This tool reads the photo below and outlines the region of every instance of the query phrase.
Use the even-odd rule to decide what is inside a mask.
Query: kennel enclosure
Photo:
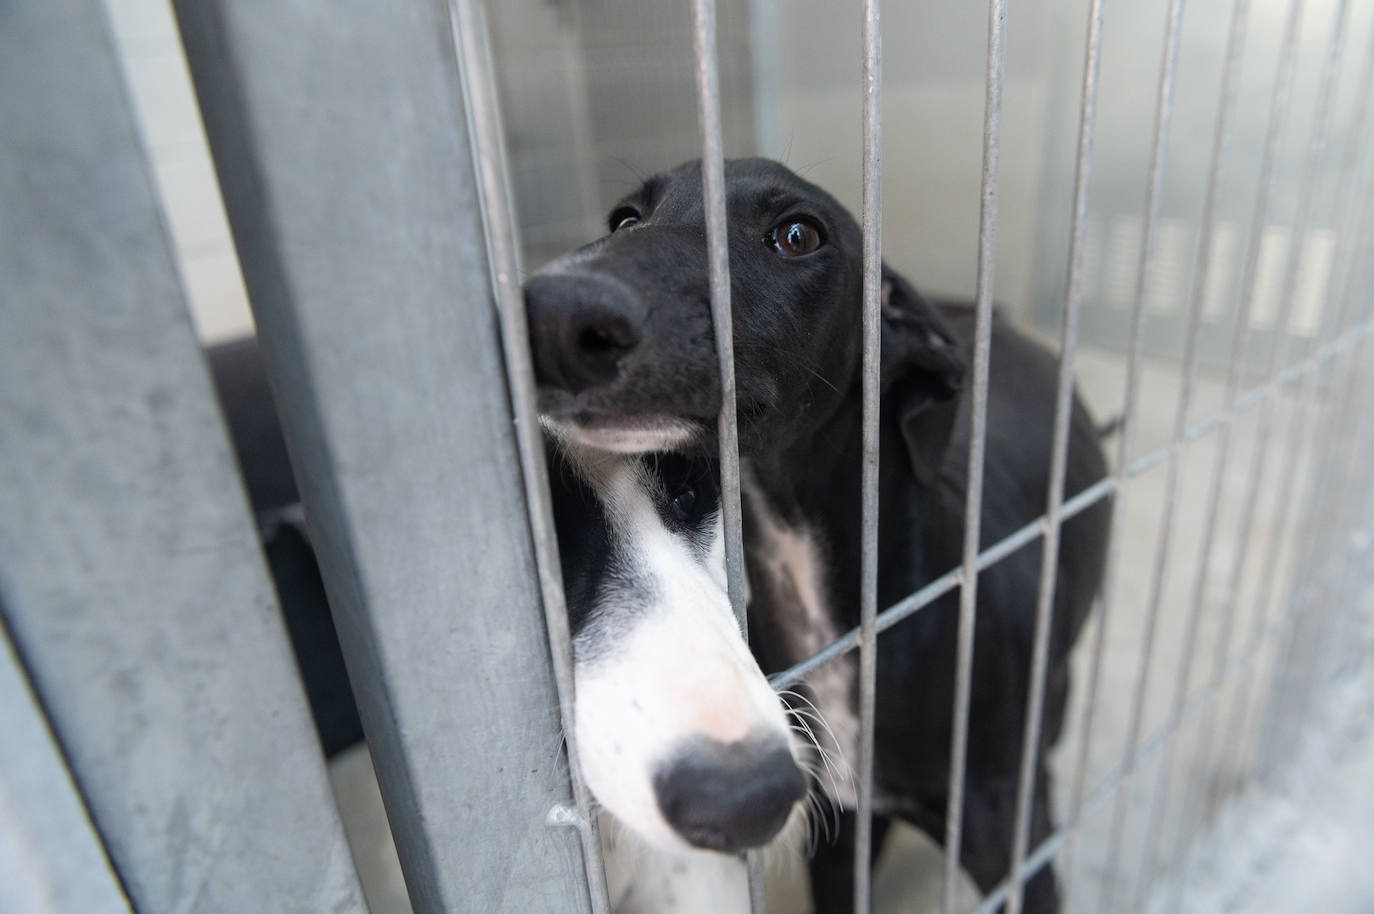
[[[974,143],[977,220],[960,263],[979,308],[980,341],[969,384],[976,418],[986,397],[989,313],[1003,272],[1032,302],[1022,316],[1056,332],[1063,361],[1053,490],[1043,518],[1002,543],[979,544],[977,487],[969,495],[963,563],[891,608],[876,605],[873,482],[867,483],[863,625],[774,682],[780,689],[845,651],[859,652],[869,746],[876,637],[900,619],[957,589],[965,622],[958,704],[966,720],[977,572],[1038,538],[1048,558],[1040,589],[1043,621],[1060,522],[1099,498],[1118,501],[1108,584],[1075,687],[1082,697],[1056,835],[1032,848],[1021,816],[1011,878],[977,910],[1017,909],[1019,882],[1053,862],[1081,910],[1135,910],[1156,873],[1178,878],[1177,844],[1210,801],[1191,760],[1225,756],[1222,796],[1280,764],[1331,676],[1349,666],[1371,535],[1369,179],[1370,4],[1238,1],[1202,19],[1214,55],[1191,49],[1183,0],[1145,7],[1158,32],[1143,105],[1128,106],[1145,133],[1143,172],[1105,171],[1097,155],[1125,144],[1099,94],[1127,21],[1096,0],[1071,19],[1073,105],[1045,108],[1052,133],[1038,206],[1050,229],[1015,233],[1002,196],[1005,129],[1021,129],[1002,92],[1017,69],[1019,7],[994,0],[986,11]],[[513,6],[454,0],[383,11],[364,4],[176,2],[176,15],[258,331],[269,365],[411,900],[416,910],[608,910],[589,800],[558,754],[572,695],[567,641],[518,293],[522,264],[593,236],[607,136],[634,148],[595,101],[611,78],[591,65],[610,5],[557,6],[529,18],[563,52],[539,74],[569,73],[565,108],[536,80],[502,74],[502,55],[521,60]],[[179,267],[105,11],[93,2],[19,0],[0,13],[0,273],[7,277],[0,371],[0,599],[6,637],[0,765],[0,857],[25,863],[10,888],[16,910],[261,910],[366,909],[191,322]],[[778,4],[695,2],[664,27],[687,63],[664,76],[700,136],[654,127],[682,159],[705,152],[712,237],[724,239],[720,157],[733,143],[783,155],[784,127],[764,116],[795,71],[767,29],[799,28]],[[885,197],[911,194],[883,141],[912,87],[883,79],[905,45],[891,23],[914,14],[872,1],[845,11],[859,40],[851,64],[863,155],[851,178],[865,229],[869,447],[876,445],[876,317]],[[1112,477],[1069,500],[1061,489],[1068,395],[1081,342],[1123,353]],[[1135,625],[1138,666],[1119,702],[1119,753],[1095,743],[1113,626]],[[1173,356],[1176,407],[1159,435],[1142,421],[1151,360]],[[548,192],[549,136],[567,128],[576,179]],[[1171,180],[1182,171],[1200,209],[1190,224],[1170,208]],[[1146,490],[1159,498],[1141,547],[1127,527]],[[962,766],[953,766],[948,841],[958,842]],[[1041,256],[998,261],[999,232]],[[725,502],[738,506],[737,461],[724,454]],[[731,595],[743,607],[739,534],[733,534]],[[1199,109],[1208,116],[1193,147],[1170,145],[1186,129]],[[715,248],[716,305],[726,315],[723,247]],[[953,856],[945,871],[944,910],[958,910]],[[1165,643],[1180,645],[1172,670],[1151,661]],[[871,900],[867,865],[856,868],[860,908]],[[981,426],[975,425],[971,479],[981,478]],[[1144,789],[1154,798],[1144,822],[1129,797]],[[1213,80],[1179,82],[1209,59]],[[1044,661],[1026,685],[1035,708]],[[1177,572],[1179,542],[1197,553]]]

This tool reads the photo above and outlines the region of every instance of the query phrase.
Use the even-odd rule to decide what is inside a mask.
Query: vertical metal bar
[[[718,426],[720,446],[722,499],[726,546],[726,568],[729,598],[747,638],[746,599],[741,523],[740,488],[733,347],[723,149],[718,80],[716,8],[714,0],[693,0],[693,35],[696,69],[698,112],[702,135],[702,179],[706,222],[712,316],[719,366],[722,398]]]
[[[1371,98],[1374,93],[1374,41],[1370,42],[1359,86],[1363,86],[1347,143],[1340,175],[1350,175],[1350,191],[1337,193],[1333,219],[1340,239],[1348,239],[1345,267],[1333,269],[1333,275],[1343,276],[1334,312],[1329,308],[1323,308],[1323,331],[1320,338],[1340,339],[1342,328],[1359,322],[1351,314],[1366,230],[1371,201],[1366,198],[1364,218],[1359,218],[1352,203],[1365,195],[1354,189],[1365,185],[1360,167]],[[1314,487],[1302,504],[1300,518],[1293,525],[1279,528],[1295,534],[1291,576],[1282,605],[1306,599],[1300,595],[1306,589],[1323,545],[1316,526],[1317,519],[1322,518],[1321,528],[1329,527],[1332,509],[1345,494],[1329,483]],[[1289,435],[1291,451],[1296,450],[1298,441],[1323,442],[1329,449],[1338,437],[1338,417],[1348,416],[1349,402],[1323,409],[1320,397],[1323,376],[1314,373],[1298,398],[1297,410],[1310,401],[1310,409],[1300,412],[1298,431]],[[1314,479],[1324,466],[1331,466],[1331,454],[1324,452],[1315,456],[1307,475]],[[1307,439],[1305,423],[1312,411],[1320,414],[1317,434]],[[1326,376],[1327,387],[1333,390],[1340,365],[1334,361]],[[1289,500],[1297,497],[1290,491]]]
[[[1070,420],[1072,413],[1078,322],[1082,299],[1083,246],[1092,164],[1099,79],[1103,0],[1093,0],[1089,11],[1079,118],[1078,145],[1068,265],[1067,295],[1062,321],[1059,372],[1041,568],[1037,596],[1035,631],[1017,795],[1006,908],[1007,914],[1021,914],[1031,809],[1038,769],[1054,593],[1056,586]]]
[[[1282,42],[1268,119],[1266,141],[1262,156],[1256,203],[1249,232],[1238,299],[1234,312],[1223,413],[1232,413],[1239,395],[1246,358],[1260,244],[1268,214],[1274,167],[1283,123],[1286,116],[1296,62],[1298,26],[1304,0],[1292,0]],[[1189,601],[1189,613],[1200,612],[1205,596],[1220,509],[1223,477],[1228,460],[1232,428],[1228,423],[1220,431],[1208,485],[1207,505],[1201,538],[1202,550],[1193,580]],[[1219,628],[1209,689],[1218,689],[1224,676],[1234,630],[1236,601],[1227,602]],[[1215,698],[1204,710],[1204,719],[1199,730],[1202,742],[1197,757],[1209,755],[1214,728],[1212,724],[1219,698]],[[1195,781],[1188,785],[1184,810],[1192,808],[1200,785]],[[1188,829],[1182,825],[1175,842],[1180,857],[1188,835]],[[1175,893],[1173,901],[1177,906],[1182,895]]]
[[[1232,12],[1216,122],[1200,226],[1200,241],[1193,268],[1193,281],[1187,305],[1188,313],[1184,360],[1184,375],[1177,404],[1173,438],[1176,448],[1183,446],[1200,364],[1199,333],[1202,321],[1202,300],[1210,285],[1216,264],[1213,257],[1216,209],[1221,187],[1221,166],[1229,142],[1231,122],[1235,107],[1235,85],[1248,18],[1249,0],[1236,0]],[[1172,696],[1170,725],[1176,733],[1187,703],[1189,682],[1196,652],[1197,636],[1202,615],[1200,601],[1190,604],[1183,644],[1184,656],[1177,669]],[[1154,791],[1156,801],[1152,806],[1144,843],[1141,872],[1145,872],[1154,856],[1155,848],[1170,790],[1170,775],[1178,742],[1176,737],[1165,746]],[[1171,502],[1176,497],[1177,473],[1172,468],[1167,499]],[[1172,524],[1173,512],[1169,510],[1167,516]]]
[[[1117,791],[1107,852],[1107,867],[1099,902],[1103,910],[1111,910],[1125,823],[1130,806],[1131,788],[1143,723],[1145,698],[1158,624],[1158,611],[1172,528],[1176,512],[1180,453],[1176,450],[1171,453],[1167,466],[1163,526],[1156,543],[1136,685],[1131,700],[1127,733],[1127,748],[1123,757],[1124,777]],[[1155,139],[1152,151],[1145,228],[1136,289],[1136,308],[1141,320],[1148,309],[1148,289],[1153,263],[1153,247],[1172,106],[1172,96],[1183,7],[1182,0],[1173,0],[1170,6],[1155,125]],[[1175,418],[1174,434],[1177,439],[1187,430],[1187,415],[1181,408]]]
[[[1295,584],[1302,573],[1297,561],[1298,544],[1294,540],[1288,565],[1290,580],[1287,587],[1275,587],[1276,569],[1283,555],[1283,546],[1290,542],[1288,532],[1300,525],[1288,522],[1297,504],[1297,493],[1307,490],[1299,482],[1298,466],[1304,453],[1309,451],[1316,460],[1315,439],[1307,435],[1308,422],[1316,408],[1315,395],[1320,373],[1314,371],[1295,395],[1278,478],[1290,482],[1279,494],[1279,510],[1271,526],[1272,532],[1260,569],[1260,584],[1256,591],[1262,610],[1271,606],[1292,624],[1297,601]],[[1328,57],[1323,71],[1316,120],[1300,195],[1300,216],[1304,230],[1310,208],[1309,197],[1315,195],[1331,121],[1331,98],[1342,58],[1342,45],[1349,4],[1344,0],[1338,6]],[[1342,160],[1342,174],[1351,176],[1350,192],[1337,195],[1336,227],[1341,230],[1354,213],[1350,203],[1359,197],[1359,165],[1373,68],[1367,66],[1360,85],[1359,108]],[[1348,296],[1340,295],[1335,313],[1322,302],[1321,328],[1316,341],[1319,345],[1328,335],[1334,337],[1345,322]],[[1275,669],[1266,682],[1253,676],[1261,693],[1272,693],[1275,679],[1287,673]],[[1296,285],[1296,269],[1292,269],[1293,275],[1283,287],[1291,299]],[[1360,239],[1358,231],[1343,234],[1351,247],[1358,248]],[[1253,754],[1244,769],[1252,772],[1255,759]],[[1287,600],[1269,597],[1274,590]],[[1289,333],[1287,325],[1278,326],[1280,333]]]
[[[1350,407],[1355,404],[1359,359],[1354,352],[1335,352],[1325,381],[1326,395],[1321,394],[1322,381],[1314,381],[1312,398],[1322,412],[1322,430],[1314,437],[1325,444],[1324,460],[1310,474],[1323,480],[1299,525],[1301,542],[1306,545],[1290,588],[1289,600],[1310,600],[1317,568],[1329,566],[1332,554],[1345,556],[1344,544],[1339,542],[1339,526],[1330,523],[1345,503],[1359,463],[1360,427],[1366,422],[1365,412]],[[1374,193],[1368,188],[1359,230],[1352,234],[1352,253],[1346,274],[1341,316],[1335,319],[1333,336],[1339,341],[1361,331],[1374,308],[1374,302],[1367,301],[1363,315],[1347,321],[1361,268],[1368,273],[1368,262],[1361,257],[1374,230]],[[1336,623],[1329,628],[1321,666],[1332,674],[1342,666],[1335,653],[1342,640],[1338,634],[1353,614],[1349,611],[1338,614]],[[1374,47],[1370,48],[1367,62],[1365,102],[1374,91]],[[1355,122],[1359,127],[1350,142],[1363,144],[1362,131],[1368,112],[1359,113]],[[1356,428],[1350,430],[1342,420],[1353,414]],[[1342,220],[1344,235],[1354,228]],[[1343,606],[1344,602],[1328,600],[1328,605]],[[1343,335],[1340,331],[1347,326],[1351,328]]]
[[[1171,0],[1159,79],[1142,243],[1131,321],[1126,385],[1123,401],[1123,418],[1113,472],[1116,483],[1116,501],[1113,510],[1107,557],[1085,709],[1080,730],[1082,738],[1073,781],[1071,816],[1076,825],[1086,796],[1088,755],[1101,682],[1105,644],[1124,539],[1126,488],[1130,456],[1135,437],[1139,388],[1142,369],[1146,305],[1163,175],[1183,0]],[[1063,896],[1066,900],[1071,892],[1078,833],[1076,826],[1067,834],[1063,867]],[[1141,669],[1148,669],[1148,638]]]
[[[1339,0],[1331,42],[1324,64],[1318,99],[1317,120],[1306,155],[1293,231],[1288,244],[1280,286],[1279,313],[1275,323],[1276,338],[1270,351],[1266,377],[1275,378],[1285,365],[1296,282],[1295,264],[1307,231],[1318,173],[1325,148],[1330,111],[1330,100],[1339,66],[1348,0]],[[1259,408],[1257,438],[1252,455],[1247,493],[1243,502],[1236,556],[1225,592],[1232,601],[1237,600],[1255,526],[1254,515],[1271,452],[1271,439],[1277,402],[1265,402]],[[1223,744],[1240,752],[1251,691],[1256,678],[1257,663],[1242,680]],[[1267,626],[1269,607],[1264,590],[1259,590],[1260,597],[1251,626],[1251,644],[1257,644]],[[1260,568],[1266,587],[1271,579],[1268,570]]]
[[[142,911],[363,910],[364,904],[278,607],[198,341],[187,313],[173,255],[102,9],[81,0],[16,0],[0,16],[0,277],[0,575],[6,636],[12,639],[133,909]]]
[[[974,633],[976,618],[977,564],[981,526],[981,508],[986,440],[992,304],[995,269],[997,190],[1004,60],[1005,0],[990,0],[982,152],[982,169],[976,293],[976,311],[971,412],[972,429],[967,468],[968,475],[965,511],[956,675],[945,844],[946,855],[942,899],[943,914],[953,914],[960,868]]]
[[[520,277],[520,249],[507,167],[508,161],[482,0],[450,0],[450,15],[467,116],[473,160],[479,174],[476,190],[483,219],[492,287],[499,313],[507,379],[510,389],[525,497],[556,686],[564,740],[592,911],[596,914],[608,914],[610,909],[597,817],[581,773],[574,714],[573,653],[535,393],[535,384]]]
[[[54,738],[5,629],[0,624],[0,734],[0,828],[0,910],[38,914],[87,914],[131,914],[132,910]]]
[[[717,425],[720,457],[722,515],[725,539],[725,556],[728,596],[744,637],[748,639],[747,604],[741,518],[740,481],[729,266],[723,142],[720,108],[715,0],[693,0],[692,8],[698,115],[702,137],[702,174],[712,319],[720,375],[721,407]],[[750,851],[746,856],[752,914],[763,914],[765,906],[762,863],[759,851]]]
[[[1354,453],[1353,465],[1369,456],[1360,449],[1367,417],[1358,402],[1354,372],[1347,380],[1344,398],[1331,404],[1321,431],[1308,437],[1300,415],[1296,439],[1310,443],[1313,455],[1306,474],[1312,486],[1306,506],[1309,516],[1294,527],[1320,539],[1310,522],[1317,517],[1329,531],[1321,552],[1314,548],[1302,549],[1286,591],[1287,600],[1279,603],[1282,625],[1276,637],[1283,649],[1282,659],[1268,679],[1258,684],[1260,700],[1254,707],[1264,711],[1257,725],[1254,752],[1248,764],[1252,771],[1263,762],[1273,763],[1280,746],[1289,745],[1288,734],[1282,731],[1311,699],[1322,673],[1337,666],[1332,661],[1333,644],[1344,617],[1343,582],[1327,584],[1328,572],[1346,562],[1351,552],[1346,538],[1355,535],[1359,522],[1355,512],[1360,511],[1356,467],[1333,459],[1338,454]],[[1335,328],[1344,327],[1360,270],[1351,269],[1347,274],[1338,317],[1327,319]],[[1352,235],[1352,261],[1358,263],[1367,231]],[[1315,408],[1320,408],[1317,378],[1303,399]],[[1294,671],[1301,647],[1306,669]],[[1310,619],[1312,611],[1322,612],[1325,618]],[[1301,537],[1292,548],[1301,550]],[[1351,145],[1359,141],[1352,133]],[[1322,555],[1335,557],[1322,562]],[[1323,574],[1314,572],[1320,564]]]
[[[879,0],[864,0],[862,34],[864,56],[862,70],[863,126],[863,215],[862,395],[861,552],[859,666],[859,756],[856,774],[858,799],[854,858],[855,912],[869,912],[871,905],[872,788],[873,784],[877,649],[875,620],[877,611],[879,410],[882,182],[882,102],[881,13]]]
[[[1316,408],[1316,392],[1325,369],[1318,367],[1305,378],[1305,388],[1296,394],[1297,426],[1288,432],[1289,448],[1278,478],[1289,481],[1287,495],[1281,494],[1280,512],[1270,527],[1275,531],[1265,562],[1266,566],[1276,565],[1279,559],[1278,544],[1286,538],[1290,528],[1288,519],[1298,491],[1306,491],[1297,474],[1297,453],[1313,440],[1306,435],[1306,423],[1309,413],[1302,406],[1308,401]],[[1265,606],[1274,605],[1285,623],[1291,626],[1299,601],[1298,579],[1304,574],[1302,561],[1295,560],[1291,563],[1293,578],[1286,590],[1288,600],[1267,598],[1273,582],[1273,568],[1262,570],[1265,580],[1256,590],[1261,602],[1256,622],[1253,652],[1258,652],[1260,641],[1278,631],[1278,626],[1266,623]],[[1345,319],[1352,273],[1337,266],[1332,274],[1346,276],[1346,280],[1331,283],[1331,288],[1344,288],[1344,294],[1335,292],[1336,310],[1322,305],[1322,327],[1317,338],[1318,352],[1335,343]],[[1363,136],[1374,68],[1367,67],[1352,129],[1346,148],[1343,174],[1350,174],[1358,185],[1359,158],[1363,150]],[[1348,260],[1353,261],[1358,255],[1359,242],[1354,209],[1349,204],[1360,195],[1352,189],[1349,194],[1338,194],[1336,225],[1342,228],[1339,237],[1347,239]],[[1148,879],[1165,804],[1161,801],[1153,806],[1142,869]],[[1330,86],[1324,79],[1315,130],[1321,133],[1329,129],[1329,110],[1324,106]],[[1186,671],[1181,671],[1175,690],[1176,702],[1181,705],[1186,698]],[[1242,686],[1258,677],[1257,662],[1249,664]],[[1338,10],[1333,43],[1341,32],[1344,10]],[[1309,155],[1308,174],[1315,184],[1316,170],[1313,159]],[[1302,191],[1304,195],[1315,194],[1315,188],[1304,179]],[[1161,780],[1167,793],[1168,770],[1161,766]],[[1190,633],[1195,633],[1198,607],[1193,606],[1194,620],[1190,625]],[[1267,684],[1273,689],[1274,678],[1271,673]],[[1191,664],[1192,647],[1190,643],[1187,653]],[[1335,70],[1328,70],[1327,78],[1333,78]],[[1293,293],[1290,282],[1287,294]]]
[[[463,909],[480,897],[485,912],[590,911],[582,847],[571,830],[548,828],[549,807],[571,801],[560,745],[559,707],[506,379],[472,143],[448,4],[350,5],[346,14],[305,0],[185,1],[175,7],[289,447],[412,903],[419,914]]]

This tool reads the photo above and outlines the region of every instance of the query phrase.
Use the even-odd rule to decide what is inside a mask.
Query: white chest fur
[[[742,493],[757,529],[757,541],[750,557],[751,589],[755,599],[766,600],[776,619],[788,663],[797,663],[827,646],[841,635],[828,603],[828,585],[823,546],[808,527],[787,522],[772,508],[747,465],[742,468]],[[809,675],[806,680],[823,723],[803,716],[824,752],[832,755],[828,776],[820,778],[827,795],[847,809],[858,806],[853,779],[847,775],[857,758],[858,726],[855,701],[856,661],[852,652],[830,662]]]

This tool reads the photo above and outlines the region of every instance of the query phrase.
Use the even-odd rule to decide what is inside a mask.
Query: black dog
[[[746,543],[751,584],[751,646],[765,671],[783,670],[858,622],[859,577],[861,232],[856,222],[831,196],[774,162],[756,159],[727,162],[727,209],[741,452],[745,460]],[[526,285],[526,303],[546,422],[569,439],[610,450],[712,449],[720,395],[710,314],[700,167],[691,163],[650,179],[611,211],[608,236],[545,266]],[[969,428],[967,401],[960,393],[973,319],[966,305],[931,306],[897,273],[883,270],[879,606],[891,605],[960,562]],[[1007,875],[1029,678],[1040,549],[1038,540],[980,574],[961,863],[985,892]],[[958,596],[954,592],[883,634],[879,641],[875,789],[875,838],[896,815],[944,842],[949,773]],[[998,319],[993,329],[987,450],[981,529],[985,547],[1041,515],[1046,503],[1056,369],[1055,357]],[[1046,702],[1031,826],[1032,846],[1053,830],[1044,754],[1060,737],[1069,684],[1067,658],[1100,586],[1111,508],[1103,500],[1065,524],[1059,554]],[[853,654],[809,680],[843,752],[853,751],[855,678]],[[812,861],[813,892],[820,912],[849,911],[852,897],[851,828]],[[1107,471],[1092,420],[1075,398],[1065,492],[1071,496],[1101,479]],[[1046,867],[1026,884],[1027,911],[1057,911],[1057,881]],[[834,787],[835,799],[852,811],[853,797]]]

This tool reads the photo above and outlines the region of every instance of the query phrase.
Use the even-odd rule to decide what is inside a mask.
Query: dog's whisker
[[[799,717],[795,720],[803,729],[812,747],[824,764],[826,768],[832,774],[832,787],[835,775],[834,767],[834,763],[827,751],[822,747],[818,743],[814,732],[804,719]]]
[[[790,709],[799,714],[804,714],[812,718],[829,736],[832,744],[838,749],[840,745],[829,723],[814,702],[799,693],[793,693],[804,706]]]
[[[819,713],[801,708],[787,707],[786,712],[802,729],[826,767],[831,776],[831,788],[838,792],[840,780],[852,786],[854,779],[852,767],[844,757],[833,732]],[[815,731],[807,721],[808,717],[817,722],[827,734],[833,747],[833,752],[823,745],[817,736]],[[805,700],[802,696],[796,695],[798,699]]]
[[[845,768],[849,770],[852,781],[852,768],[844,757],[840,744],[832,729],[824,717],[814,705],[808,701],[809,709],[799,708],[788,708],[789,712],[795,715],[800,719],[803,715],[812,719],[829,737],[831,744]],[[815,740],[813,735],[813,739],[816,743],[818,749],[822,748],[818,740]],[[813,732],[809,726],[807,732]]]
[[[836,741],[833,733],[825,730],[830,737],[831,743],[829,747],[825,746],[814,735],[814,730],[807,725],[807,732],[813,734],[812,740],[816,749],[828,757],[833,757],[834,761],[846,770],[853,770],[851,765]],[[821,725],[824,726],[824,722],[820,721]]]

